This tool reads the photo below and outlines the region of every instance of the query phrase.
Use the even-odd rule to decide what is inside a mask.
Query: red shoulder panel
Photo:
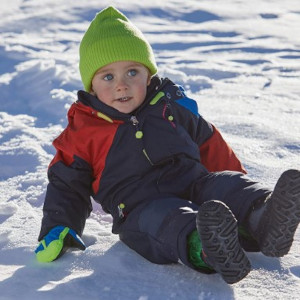
[[[200,153],[201,161],[206,168],[211,172],[229,170],[234,171],[238,171],[246,174],[247,173],[245,169],[231,148],[226,142],[223,138],[221,134],[216,127],[213,126],[214,131],[212,136],[203,144],[200,147]]]
[[[57,151],[56,155],[50,164],[50,168],[55,162],[62,161],[67,165],[72,165],[75,155],[86,161],[92,168],[94,177],[93,188],[95,193],[97,192],[103,170],[104,170],[106,158],[114,139],[118,126],[123,122],[119,121],[114,121],[111,123],[101,117],[97,117],[97,112],[90,108],[77,103],[72,105],[68,113],[68,125],[64,131],[54,140],[53,144]]]

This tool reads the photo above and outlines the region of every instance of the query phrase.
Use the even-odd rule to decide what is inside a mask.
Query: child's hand
[[[35,251],[37,260],[40,262],[50,262],[60,257],[69,247],[73,247],[78,248],[81,250],[85,250],[86,247],[84,243],[74,230],[64,226],[57,226],[52,229],[49,232],[40,243],[38,247],[37,247]]]

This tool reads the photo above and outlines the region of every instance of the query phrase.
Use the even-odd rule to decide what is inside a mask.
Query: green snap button
[[[135,135],[137,139],[141,139],[143,136],[143,132],[141,131],[137,131]]]

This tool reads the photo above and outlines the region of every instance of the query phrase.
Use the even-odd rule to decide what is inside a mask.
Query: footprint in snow
[[[6,204],[2,206],[0,206],[0,223],[3,223],[16,212],[18,208],[17,207],[15,204]]]

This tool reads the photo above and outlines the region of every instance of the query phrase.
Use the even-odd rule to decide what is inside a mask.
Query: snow
[[[217,275],[207,275],[199,273],[179,264],[169,265],[157,265],[150,263],[125,246],[111,232],[111,218],[102,211],[100,206],[94,203],[94,210],[87,222],[83,238],[88,247],[85,252],[77,251],[67,252],[61,259],[49,264],[37,263],[34,255],[42,214],[42,208],[47,182],[47,167],[54,153],[51,142],[62,130],[66,124],[66,113],[69,106],[76,98],[76,91],[82,87],[78,70],[78,48],[81,37],[97,11],[112,3],[125,13],[145,34],[153,46],[161,75],[166,76],[183,85],[198,102],[201,114],[218,126],[227,140],[244,163],[251,177],[272,188],[280,174],[287,168],[300,168],[300,4],[298,0],[255,0],[251,1],[235,0],[137,1],[26,0],[0,0],[0,86],[1,91],[0,112],[0,299],[126,299],[130,300],[177,299],[299,299],[300,289],[300,232],[298,227],[292,249],[288,255],[282,258],[268,258],[259,253],[249,254],[253,269],[247,277],[239,283],[229,286]]]

